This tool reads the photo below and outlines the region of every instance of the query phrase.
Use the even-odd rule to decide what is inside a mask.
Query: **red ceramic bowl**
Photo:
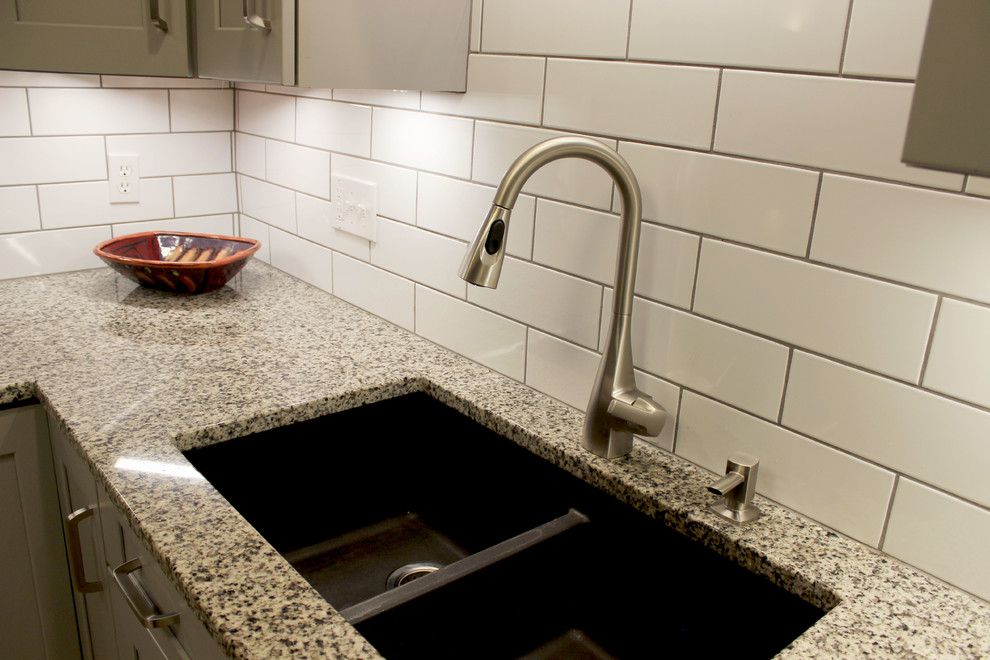
[[[248,238],[177,232],[147,232],[122,236],[102,242],[94,248],[94,253],[120,274],[146,287],[166,291],[186,293],[202,293],[221,287],[245,265],[249,257],[260,248],[261,242]]]

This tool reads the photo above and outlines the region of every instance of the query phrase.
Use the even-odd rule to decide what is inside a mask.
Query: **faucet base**
[[[721,503],[710,505],[709,510],[714,513],[728,520],[734,524],[741,525],[747,524],[756,520],[760,517],[761,513],[757,506],[750,504],[745,505],[741,510],[732,509]]]

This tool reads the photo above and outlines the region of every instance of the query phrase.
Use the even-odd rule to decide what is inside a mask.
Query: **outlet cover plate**
[[[109,200],[110,204],[121,203],[135,203],[140,201],[140,181],[139,156],[134,154],[119,154],[117,155],[108,155],[109,183]]]
[[[373,242],[376,240],[377,211],[377,183],[343,176],[331,176],[332,223],[334,228],[359,236]]]

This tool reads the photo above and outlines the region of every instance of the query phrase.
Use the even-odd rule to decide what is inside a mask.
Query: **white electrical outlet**
[[[333,210],[332,223],[335,228],[364,238],[374,242],[376,238],[377,210],[377,183],[341,176],[331,176],[331,199]]]
[[[126,155],[108,155],[109,178],[109,200],[111,204],[118,203],[134,203],[140,201],[140,183],[139,156],[134,154]]]

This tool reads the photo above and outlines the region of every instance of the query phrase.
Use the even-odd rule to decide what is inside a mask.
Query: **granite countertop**
[[[143,289],[105,269],[0,282],[0,323],[4,336],[0,360],[0,405],[37,398],[52,412],[139,536],[228,655],[245,658],[312,657],[379,658],[374,648],[346,623],[206,481],[115,467],[123,457],[189,466],[181,451],[409,392],[424,391],[695,539],[829,611],[815,626],[781,653],[780,658],[920,657],[990,657],[990,606],[760,497],[758,503],[765,516],[755,525],[737,528],[708,513],[710,473],[640,441],[630,456],[610,462],[580,450],[581,413],[254,260],[225,288],[199,296],[172,295]]]

